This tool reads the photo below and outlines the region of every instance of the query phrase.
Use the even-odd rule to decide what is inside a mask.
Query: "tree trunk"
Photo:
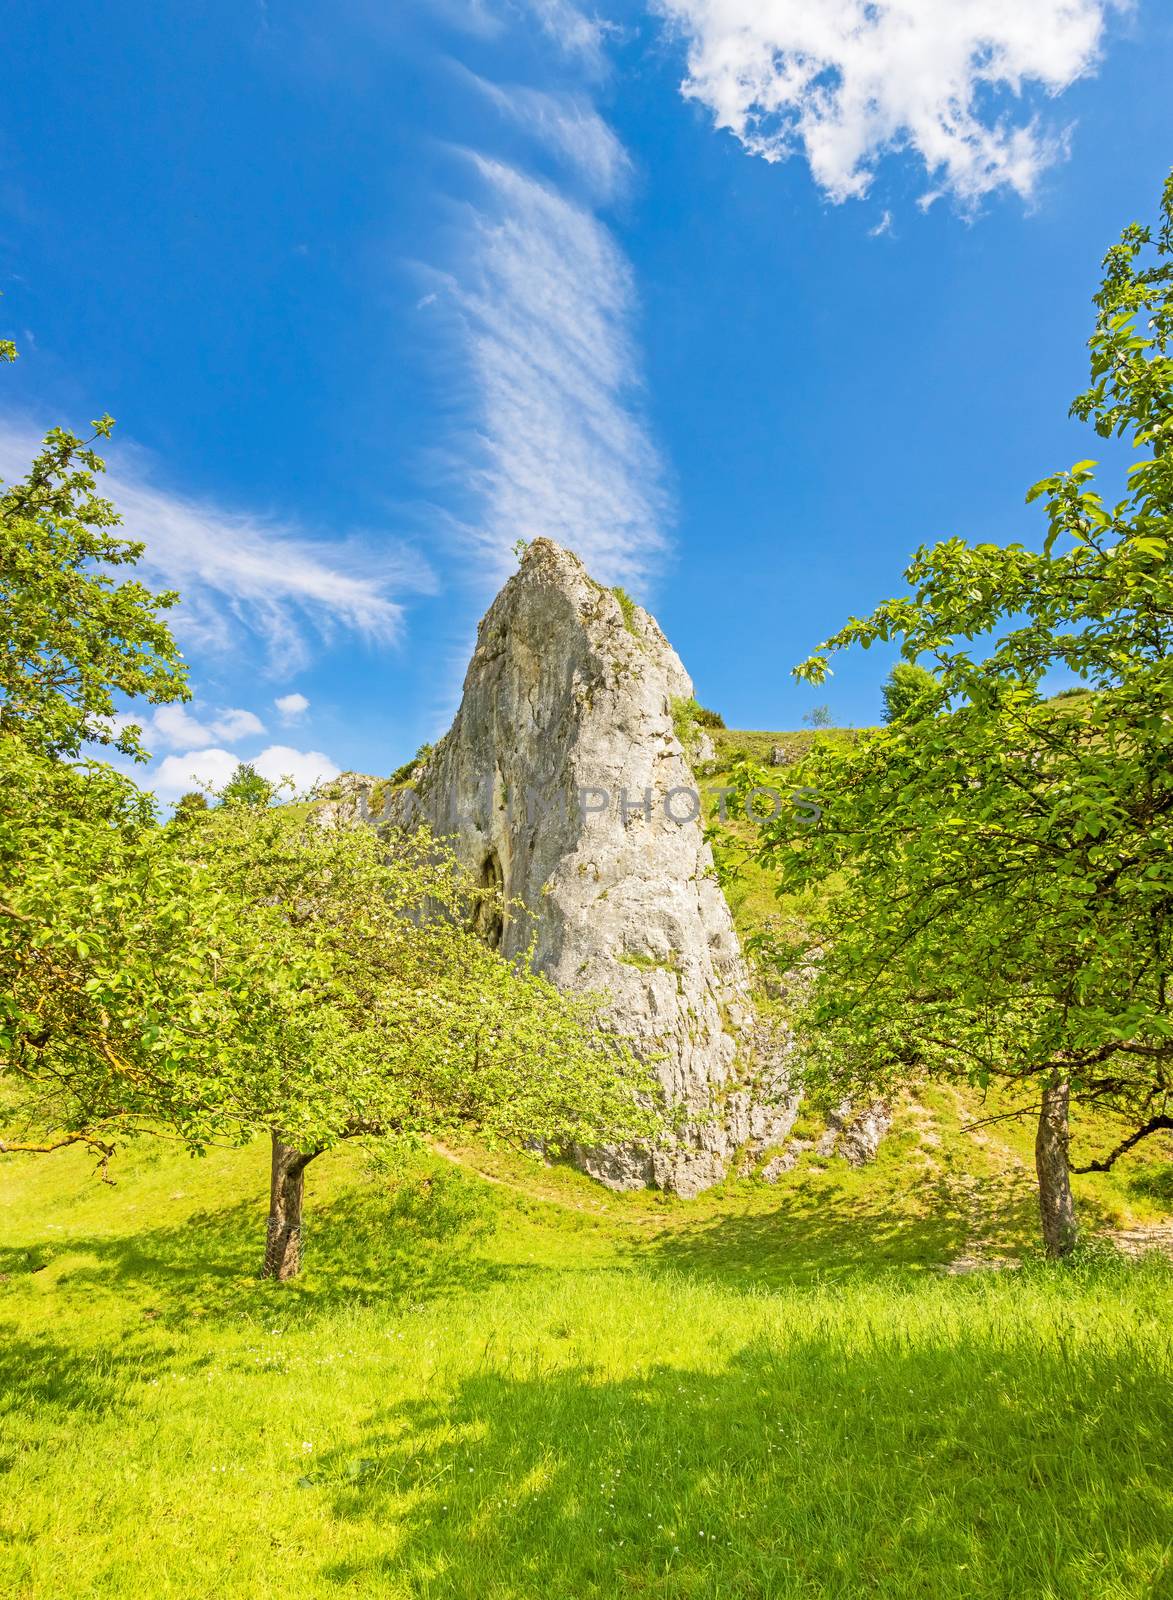
[[[270,1208],[262,1276],[287,1282],[299,1273],[301,1261],[301,1230],[305,1167],[317,1152],[306,1154],[283,1142],[276,1130],[271,1130],[272,1152]]]
[[[1069,1255],[1076,1244],[1077,1228],[1074,1205],[1069,1178],[1068,1151],[1069,1133],[1068,1129],[1069,1083],[1064,1081],[1044,1087],[1035,1147],[1043,1241],[1047,1258],[1056,1259]]]

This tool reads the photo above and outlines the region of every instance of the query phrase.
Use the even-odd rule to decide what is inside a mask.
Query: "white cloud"
[[[266,731],[263,723],[253,712],[240,709],[230,709],[219,714],[209,727],[214,737],[227,743],[234,743],[247,738],[261,736]]]
[[[173,799],[185,792],[210,785],[217,790],[229,781],[239,762],[239,757],[223,749],[189,750],[183,754],[167,756],[156,771],[141,780],[143,788],[152,788],[161,799]]]
[[[576,57],[592,70],[601,70],[604,64],[604,40],[608,30],[607,25],[595,16],[589,16],[570,0],[521,0],[521,5],[533,15],[543,30],[566,54]]]
[[[490,200],[475,216],[467,266],[451,284],[451,298],[459,310],[475,386],[476,457],[465,474],[481,501],[481,516],[462,530],[496,578],[512,568],[511,550],[517,539],[546,535],[576,550],[600,580],[640,585],[666,548],[662,466],[639,410],[639,365],[632,335],[634,292],[630,266],[606,227],[589,211],[509,166],[476,156]]]
[[[148,720],[143,723],[144,737],[149,741],[152,734],[170,748],[181,749],[185,747],[212,745],[215,741],[215,737],[209,728],[187,712],[182,705],[167,705],[158,708]]]
[[[572,0],[422,0],[428,9],[472,34],[487,38],[496,36],[520,19],[536,21],[541,30],[566,55],[575,58],[592,71],[601,71],[605,64],[604,41],[612,26],[593,15],[588,15]]]
[[[283,721],[292,722],[303,716],[310,706],[310,702],[306,696],[297,692],[292,692],[275,698],[274,704]]]
[[[732,131],[749,152],[774,161],[802,151],[819,186],[836,202],[866,194],[879,158],[890,151],[916,152],[933,178],[935,193],[949,192],[966,205],[1003,186],[1029,198],[1043,169],[1064,150],[1064,133],[1046,129],[1026,108],[1026,90],[1033,84],[1053,98],[1097,66],[1107,10],[1131,0],[653,0],[657,10],[678,26],[688,44],[688,75],[681,92],[708,107],[719,127]],[[1002,114],[1008,95],[1013,97],[1012,115]]]
[[[144,788],[153,789],[161,799],[170,800],[189,790],[210,785],[217,790],[228,782],[239,764],[239,756],[223,748],[213,747],[166,756],[154,773],[142,780]],[[306,752],[284,745],[271,745],[261,752],[250,763],[261,776],[273,784],[291,776],[298,792],[308,790],[316,784],[338,776],[340,768],[319,750]]]
[[[341,769],[327,756],[319,751],[304,752],[285,745],[274,745],[265,749],[252,763],[259,774],[273,784],[291,777],[297,791],[304,791],[321,782],[328,781],[338,776]]]
[[[148,719],[144,715],[127,714],[119,718],[121,722],[138,721],[144,730],[144,738],[148,745],[154,740],[172,749],[209,746],[218,742],[235,743],[242,739],[263,735],[265,731],[264,725],[253,712],[236,708],[220,712],[210,721],[204,722],[193,716],[180,704],[160,706]]]
[[[506,116],[518,124],[585,180],[591,192],[600,200],[609,200],[620,190],[631,172],[631,161],[622,143],[586,97],[577,93],[545,91],[522,86],[501,87],[469,74],[478,89]]]
[[[224,651],[242,629],[263,640],[273,671],[295,670],[309,660],[311,636],[328,639],[343,628],[375,643],[395,640],[402,628],[403,608],[398,593],[431,591],[435,585],[425,562],[413,553],[390,543],[308,539],[289,524],[168,492],[150,481],[141,452],[117,447],[102,451],[113,462],[99,486],[124,515],[124,536],[146,543],[139,573],[159,587],[174,586],[181,594],[181,605],[169,615],[177,632]],[[22,477],[40,444],[36,432],[0,421],[0,477]]]

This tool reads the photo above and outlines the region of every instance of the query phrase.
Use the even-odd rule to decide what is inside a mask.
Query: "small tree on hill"
[[[1028,496],[1045,502],[1048,530],[1042,551],[952,540],[918,551],[906,575],[913,591],[843,628],[797,672],[809,682],[823,681],[829,651],[897,639],[909,661],[923,655],[936,665],[942,715],[897,719],[845,749],[817,748],[797,777],[822,793],[822,826],[790,836],[784,818],[764,828],[762,858],[779,870],[783,890],[820,885],[825,902],[804,1022],[813,1063],[843,1086],[871,1087],[920,1071],[984,1085],[999,1079],[1019,1085],[1038,1115],[1036,1158],[1044,1242],[1049,1255],[1067,1254],[1077,1237],[1068,1154],[1071,1100],[1127,1117],[1129,1130],[1113,1153],[1082,1168],[1103,1170],[1135,1143],[1173,1124],[1173,178],[1157,233],[1133,225],[1108,253],[1092,341],[1092,385],[1072,407],[1102,435],[1129,434],[1138,453],[1124,498],[1109,508],[1092,488],[1092,461],[1045,479]],[[1039,685],[1056,668],[1072,672],[1096,692],[1073,701],[1046,702]],[[972,641],[993,635],[984,659],[974,660]]]
[[[934,674],[922,666],[912,661],[899,661],[894,665],[882,689],[885,709],[884,722],[891,723],[940,710],[941,697],[939,684]]]
[[[181,825],[185,822],[204,813],[209,809],[210,804],[207,794],[199,790],[193,790],[183,794],[175,804],[173,811],[173,820]]]
[[[221,803],[230,805],[267,806],[276,794],[275,787],[260,775],[251,763],[240,762],[230,778],[219,793]]]

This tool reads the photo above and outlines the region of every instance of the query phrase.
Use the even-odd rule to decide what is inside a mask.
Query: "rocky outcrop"
[[[691,1195],[723,1178],[736,1154],[777,1145],[789,1129],[798,1103],[787,1077],[788,1038],[755,1015],[746,966],[704,836],[696,779],[673,722],[693,696],[691,680],[652,616],[593,581],[575,555],[542,538],[533,542],[481,623],[459,710],[450,731],[405,786],[378,789],[359,779],[355,802],[367,816],[407,826],[421,817],[451,845],[480,882],[502,888],[506,915],[484,931],[509,956],[533,947],[535,966],[563,988],[607,990],[612,1022],[654,1066],[670,1103],[683,1108],[686,1123],[670,1146],[650,1151],[632,1148],[582,1152],[582,1166],[613,1188],[657,1185]]]

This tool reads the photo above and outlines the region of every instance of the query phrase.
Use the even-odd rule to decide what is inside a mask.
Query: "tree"
[[[574,1146],[652,1137],[659,1123],[650,1105],[653,1078],[602,1025],[600,997],[564,995],[522,962],[508,962],[473,933],[475,903],[483,896],[448,852],[423,831],[380,840],[374,832],[295,807],[228,805],[195,819],[176,835],[192,862],[214,861],[217,881],[232,907],[237,954],[227,956],[229,970],[249,970],[252,1051],[235,1057],[217,1087],[251,1127],[268,1129],[273,1154],[264,1274],[284,1281],[299,1271],[304,1178],[307,1165],[343,1140],[360,1136],[419,1140],[468,1135],[561,1153]],[[280,951],[279,963],[265,976],[265,952]]]
[[[1107,1109],[1127,1119],[1128,1133],[1113,1152],[1074,1170],[1102,1170],[1150,1134],[1171,1127],[1173,872],[1173,174],[1157,232],[1131,225],[1107,255],[1091,349],[1092,384],[1071,408],[1103,435],[1128,434],[1138,454],[1123,498],[1109,509],[1094,490],[1090,460],[1041,481],[1027,496],[1045,503],[1047,530],[1042,550],[950,540],[918,551],[906,574],[912,592],[850,622],[796,671],[805,681],[822,682],[830,652],[897,639],[907,662],[922,656],[935,664],[941,715],[898,718],[844,749],[816,748],[797,777],[820,790],[824,820],[815,830],[789,831],[785,817],[763,829],[761,853],[786,892],[817,885],[823,898],[801,1019],[813,1069],[842,1085],[868,1089],[915,1073],[1019,1086],[1038,1116],[1036,1158],[1044,1246],[1052,1257],[1070,1252],[1077,1234],[1069,1174],[1069,1104]],[[1046,701],[1039,685],[1056,668],[1074,674],[1095,692],[1072,701]]]
[[[115,695],[138,695],[155,703],[187,697],[184,667],[161,615],[175,601],[111,570],[135,565],[144,547],[115,537],[118,515],[94,490],[102,463],[88,442],[57,428],[49,434],[26,479],[0,493],[0,949],[0,1080],[9,1135],[2,1148],[52,1149],[84,1141],[108,1158],[115,1139],[148,1115],[175,1122],[198,1144],[200,1092],[188,1094],[192,1081],[212,1076],[228,1046],[218,1034],[224,1011],[213,969],[201,966],[200,952],[215,935],[221,908],[165,849],[150,800],[111,767],[78,757],[89,741],[144,760],[137,727],[117,716]],[[112,423],[107,417],[94,424],[96,437],[108,437]]]
[[[931,713],[939,709],[941,698],[937,679],[928,669],[912,661],[898,661],[893,667],[882,689],[885,707],[884,719],[887,723]]]
[[[228,781],[219,793],[221,803],[254,806],[267,806],[276,794],[275,787],[262,777],[250,763],[240,762]]]
[[[112,504],[96,493],[96,474],[105,469],[91,444],[65,429],[50,431],[25,480],[0,489],[0,732],[18,735],[29,745],[53,756],[75,757],[88,740],[109,745],[140,760],[139,728],[116,718],[116,693],[160,703],[188,698],[185,667],[161,614],[177,602],[175,593],[153,594],[137,580],[118,581],[113,570],[135,565],[145,547],[115,536],[120,519]],[[93,422],[94,438],[108,438],[114,423],[110,417]]]
[[[200,790],[193,790],[185,793],[176,801],[171,819],[180,825],[206,812],[211,807],[207,794]]]
[[[254,1042],[248,1028],[277,953],[257,952],[251,967],[242,962],[235,910],[216,882],[213,866],[188,861],[156,818],[152,799],[107,765],[57,762],[8,732],[0,737],[6,783],[0,786],[0,1075],[5,1093],[3,1149],[49,1150],[84,1142],[108,1160],[122,1140],[140,1132],[165,1130],[195,1150],[242,1127],[222,1088],[237,1078]]]
[[[826,729],[832,725],[832,715],[829,707],[825,704],[819,704],[803,715],[803,720],[816,731]]]

